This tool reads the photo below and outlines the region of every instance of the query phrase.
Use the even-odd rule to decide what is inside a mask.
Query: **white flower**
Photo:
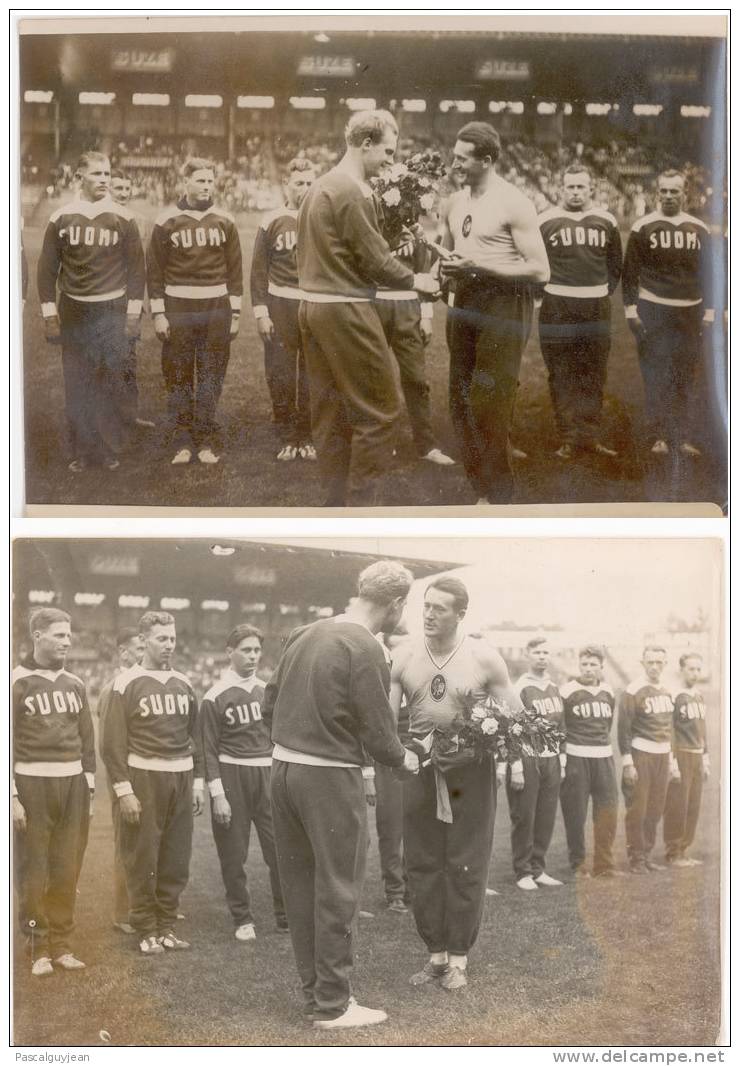
[[[425,188],[429,188],[432,184],[430,179],[424,176],[420,176],[418,180],[420,187]]]
[[[494,718],[488,718],[482,722],[481,729],[484,734],[489,735],[494,735],[498,730],[498,721]]]
[[[476,721],[480,721],[484,720],[487,716],[487,710],[483,707],[477,706],[472,709],[471,715],[471,720]]]
[[[382,199],[385,204],[390,207],[398,205],[401,201],[401,196],[400,191],[396,188],[391,188],[382,194]]]
[[[396,163],[391,166],[389,173],[390,180],[395,182],[399,180],[403,177],[408,174],[408,169],[406,165],[402,163]]]
[[[522,732],[522,726],[518,723],[514,723],[511,728],[511,733],[515,736],[519,736]]]
[[[426,212],[430,211],[434,204],[434,197],[432,193],[426,193],[419,197],[419,204],[422,210]]]

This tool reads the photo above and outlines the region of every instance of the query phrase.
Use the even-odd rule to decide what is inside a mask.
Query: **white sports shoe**
[[[476,506],[488,506],[490,501],[487,497],[479,497],[476,502]]]
[[[298,449],[298,454],[300,458],[310,461],[317,461],[317,454],[314,445],[310,443],[301,445]]]
[[[298,450],[294,445],[285,444],[277,455],[277,461],[292,461],[296,459],[298,454]]]
[[[443,453],[439,448],[435,447],[423,456],[423,460],[442,466],[448,466],[455,465],[455,461],[450,457]]]
[[[665,455],[669,454],[669,448],[667,442],[662,439],[657,439],[651,449],[652,454]]]
[[[699,457],[703,454],[700,449],[688,442],[684,442],[679,445],[679,450],[683,455],[691,457]]]
[[[485,895],[488,897],[498,896],[500,893],[493,888],[487,887],[485,890]]]
[[[202,448],[198,453],[198,459],[202,464],[212,465],[219,462],[219,456],[216,455],[210,447]]]
[[[54,965],[58,966],[66,970],[77,970],[86,968],[85,964],[71,953],[66,953],[54,960]]]
[[[517,881],[517,887],[526,891],[537,890],[537,885],[531,875],[528,875],[521,878]]]
[[[190,449],[184,447],[180,448],[171,461],[171,465],[181,465],[190,463],[192,456]]]
[[[165,949],[162,944],[158,941],[157,937],[153,935],[143,937],[140,941],[139,946],[140,952],[145,955],[154,954],[160,954],[164,953]]]
[[[53,974],[53,968],[51,960],[48,956],[41,956],[32,964],[31,973],[34,976],[48,976]]]
[[[256,940],[256,935],[253,923],[245,923],[236,929],[234,935],[237,940],[243,942]]]
[[[385,1011],[360,1006],[352,996],[344,1013],[337,1018],[328,1020],[320,1019],[313,1021],[313,1028],[321,1030],[328,1030],[370,1026],[387,1021],[387,1015]]]
[[[563,882],[552,877],[543,871],[538,877],[534,878],[534,880],[538,885],[553,886],[562,886]]]

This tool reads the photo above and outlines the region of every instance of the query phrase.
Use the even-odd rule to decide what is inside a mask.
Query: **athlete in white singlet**
[[[436,980],[449,991],[466,985],[467,953],[476,940],[482,914],[492,842],[496,802],[493,758],[476,761],[470,752],[460,752],[445,762],[442,786],[450,812],[440,802],[440,769],[430,764],[410,783],[404,782],[404,846],[411,897],[417,928],[431,955],[423,969],[410,979],[415,986]],[[467,609],[468,595],[464,584],[454,577],[440,577],[431,582],[424,596],[424,638],[411,640],[394,650],[390,701],[396,714],[405,695],[409,720],[409,733],[422,745],[434,730],[448,729],[470,695],[479,700],[490,694],[506,702],[513,710],[520,706],[502,657],[485,639],[463,634],[460,627]]]

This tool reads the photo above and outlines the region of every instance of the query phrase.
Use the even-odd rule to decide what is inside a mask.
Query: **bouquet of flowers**
[[[382,209],[382,231],[392,250],[403,247],[414,234],[414,230],[421,216],[430,212],[434,206],[439,185],[446,173],[441,154],[437,151],[427,150],[410,157],[406,163],[396,163],[386,169],[386,173],[370,180]]]
[[[444,760],[455,753],[469,751],[476,760],[491,754],[497,761],[516,762],[523,754],[534,755],[547,751],[558,752],[565,735],[554,723],[536,712],[524,709],[513,713],[506,703],[489,696],[479,701],[469,693],[463,709],[446,731],[436,731],[432,746],[432,759],[436,755]]]

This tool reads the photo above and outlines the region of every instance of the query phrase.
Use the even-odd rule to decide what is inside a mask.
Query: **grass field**
[[[278,464],[260,343],[247,300],[240,334],[233,346],[220,411],[226,448],[219,466],[206,469],[201,464],[172,468],[157,431],[134,441],[115,474],[92,469],[76,476],[67,470],[60,349],[45,344],[34,281],[24,314],[26,497],[29,504],[225,507],[317,507],[324,499],[314,463]],[[565,465],[552,456],[558,445],[535,327],[524,357],[512,440],[530,456],[516,466],[516,504],[685,501],[725,503],[724,459],[718,433],[709,424],[708,388],[703,380],[697,383],[695,438],[706,454],[701,460],[650,460],[645,456],[642,388],[634,342],[626,327],[618,294],[614,301],[613,338],[602,439],[620,452],[618,459],[586,459]],[[388,507],[464,505],[476,502],[460,467],[441,470],[417,461],[405,419],[400,423],[396,465],[388,487]],[[444,308],[437,304],[434,337],[427,356],[435,424],[442,446],[455,457],[457,453],[447,410],[448,355],[444,338]],[[140,414],[161,423],[164,412],[164,394],[159,363],[160,349],[149,317],[145,318],[139,352]],[[43,232],[44,212],[41,208],[23,235],[33,279]],[[247,275],[258,216],[243,216],[242,243]]]
[[[113,838],[101,770],[98,775],[98,802],[80,883],[74,948],[89,966],[85,972],[34,979],[20,945],[15,945],[15,1046],[97,1046],[105,1029],[115,1045],[251,1046],[256,1045],[515,1045],[711,1045],[718,1039],[720,992],[719,754],[707,788],[694,852],[706,865],[640,877],[589,881],[525,894],[515,886],[510,859],[508,807],[500,791],[490,882],[501,894],[488,899],[480,936],[471,956],[469,988],[457,993],[409,987],[408,978],[426,959],[411,916],[391,915],[384,909],[374,828],[363,904],[375,917],[360,920],[356,943],[355,990],[360,1002],[387,1009],[390,1021],[372,1029],[333,1034],[314,1032],[300,1016],[301,997],[289,938],[274,931],[267,873],[254,839],[250,850],[249,873],[255,899],[258,939],[251,945],[234,941],[207,814],[196,821],[190,883],[180,903],[187,917],[177,932],[192,942],[192,951],[148,958],[138,955],[134,941],[112,930],[110,870]],[[548,862],[549,872],[570,882],[562,823],[559,816]],[[623,814],[620,810],[616,857],[624,863]],[[711,751],[719,753],[716,722],[710,733]]]

